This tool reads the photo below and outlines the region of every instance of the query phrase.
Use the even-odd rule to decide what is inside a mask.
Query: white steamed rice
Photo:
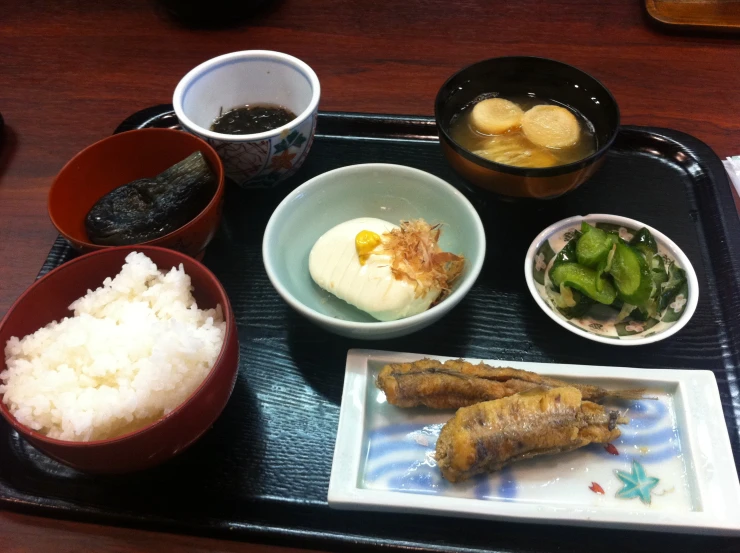
[[[22,339],[10,338],[5,348],[7,369],[0,374],[0,394],[13,415],[21,423],[50,437],[73,441],[87,441],[113,437],[143,426],[176,408],[200,385],[214,364],[224,342],[225,328],[221,307],[200,311],[191,292],[191,280],[181,265],[163,274],[145,254],[134,252],[128,255],[121,271],[114,279],[107,278],[101,287],[77,300],[69,307],[75,315],[53,323]]]

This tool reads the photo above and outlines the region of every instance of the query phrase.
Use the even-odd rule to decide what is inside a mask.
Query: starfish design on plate
[[[615,469],[615,473],[625,486],[616,493],[616,498],[629,499],[639,497],[642,502],[647,505],[651,504],[651,491],[659,482],[658,478],[647,476],[643,466],[638,462],[633,460],[631,472],[626,472]]]

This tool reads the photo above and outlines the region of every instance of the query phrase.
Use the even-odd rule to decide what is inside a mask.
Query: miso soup
[[[451,122],[450,133],[453,140],[466,149],[479,156],[501,164],[521,167],[540,168],[569,164],[583,159],[596,152],[596,142],[592,125],[580,114],[558,104],[530,95],[502,98],[492,93],[480,97],[465,107]]]

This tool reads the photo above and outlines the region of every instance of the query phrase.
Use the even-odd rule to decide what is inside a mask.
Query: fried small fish
[[[634,390],[610,391],[597,386],[568,383],[531,372],[505,367],[494,367],[481,363],[476,365],[460,360],[450,360],[443,363],[435,360],[424,359],[410,363],[388,364],[380,371],[375,385],[384,392],[389,403],[399,407],[413,407],[421,405],[438,409],[455,409],[472,405],[484,401],[499,399],[539,387],[547,389],[568,386],[578,389],[586,400],[598,401],[606,397],[616,397],[626,399],[641,399],[645,389]]]
[[[550,455],[577,449],[592,443],[609,443],[620,436],[620,431],[615,425],[629,422],[616,411],[607,412],[602,406],[582,399],[581,391],[573,387],[561,387],[547,390],[539,389],[459,409],[454,417],[447,422],[440,432],[436,447],[436,459],[443,477],[451,482],[463,481],[477,474],[496,471],[511,463],[543,455]]]

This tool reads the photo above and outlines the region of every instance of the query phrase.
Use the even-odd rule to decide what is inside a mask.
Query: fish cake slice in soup
[[[526,167],[550,167],[557,164],[557,159],[552,153],[546,150],[535,148],[527,139],[520,135],[507,135],[493,138],[482,149],[473,151],[475,154],[495,162],[513,166]]]
[[[470,117],[471,125],[479,132],[485,134],[502,134],[520,126],[523,113],[522,109],[516,104],[510,101],[500,98],[490,98],[477,103],[473,108]]]
[[[547,148],[559,149],[575,145],[579,140],[581,132],[579,123],[574,114],[567,109],[560,106],[548,105],[539,105],[530,109],[523,115],[521,123],[523,134],[534,144]]]

